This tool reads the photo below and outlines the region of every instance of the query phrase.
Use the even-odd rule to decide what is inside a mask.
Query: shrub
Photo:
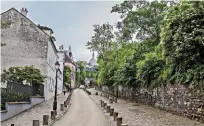
[[[5,107],[5,103],[8,102],[29,102],[30,100],[30,94],[26,93],[13,92],[9,92],[1,91],[1,109],[3,110],[7,109]]]

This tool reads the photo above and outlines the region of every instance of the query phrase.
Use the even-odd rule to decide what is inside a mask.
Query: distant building
[[[27,10],[27,9],[22,8],[20,12],[14,8],[12,8],[7,11],[1,14],[1,22],[5,24],[6,26],[5,28],[1,28],[1,42],[6,44],[5,46],[1,47],[1,71],[4,69],[8,69],[9,67],[16,66],[30,66],[32,65],[37,68],[41,70],[42,74],[47,77],[46,78],[44,83],[44,95],[46,101],[54,96],[55,79],[56,75],[55,63],[58,59],[57,50],[54,43],[55,39],[52,35],[54,31],[50,28],[43,26],[37,25],[30,20],[27,16],[28,11]],[[58,74],[58,78],[62,78],[62,71]]]
[[[92,54],[92,58],[90,59],[88,63],[84,64],[86,65],[86,71],[96,71],[98,67],[97,60],[95,58],[94,51]]]
[[[64,66],[67,66],[71,68],[71,88],[76,88],[75,77],[75,69],[76,69],[73,56],[71,49],[71,46],[69,46],[69,50],[68,51],[63,49],[63,46],[60,47],[62,52],[63,52],[64,56],[63,54],[64,58]]]

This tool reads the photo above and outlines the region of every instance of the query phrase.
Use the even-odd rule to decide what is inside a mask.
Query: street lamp
[[[53,105],[53,110],[55,113],[56,115],[57,113],[57,73],[59,69],[60,65],[58,61],[57,60],[55,64],[56,72],[56,79],[55,92],[54,100]]]

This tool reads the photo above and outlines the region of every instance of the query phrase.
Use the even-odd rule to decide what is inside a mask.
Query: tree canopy
[[[94,43],[98,46],[98,43],[104,43],[108,42],[109,48],[97,47],[97,50],[101,50],[98,57],[99,71],[97,78],[97,83],[100,85],[105,85],[110,86],[120,85],[137,88],[144,87],[150,89],[158,86],[170,84],[183,84],[188,85],[190,84],[204,88],[204,40],[204,19],[203,21],[204,13],[204,1],[179,1],[175,2],[157,1],[125,1],[120,4],[113,7],[111,13],[120,13],[122,21],[117,23],[117,31],[116,32],[111,29],[106,32],[100,32],[100,36],[104,39],[95,39]],[[107,34],[109,33],[111,39],[105,39]],[[98,31],[94,30],[94,38],[98,33]],[[95,49],[92,47],[88,46],[89,49]],[[115,36],[111,37],[115,32]]]
[[[67,66],[64,66],[64,70],[63,74],[64,72],[63,79],[64,80],[63,83],[65,84],[62,84],[66,86],[70,84],[71,84],[71,68]]]

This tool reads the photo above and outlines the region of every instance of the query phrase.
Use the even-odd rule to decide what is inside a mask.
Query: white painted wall
[[[31,102],[20,102],[22,103],[16,102],[10,102],[6,103],[6,106],[7,112],[1,112],[1,121],[3,121],[12,117],[32,107],[43,102],[44,102],[44,98],[31,98]]]
[[[50,40],[48,43],[47,61],[47,75],[46,82],[44,88],[44,92],[45,100],[47,100],[53,97],[54,95],[55,89],[56,79],[56,75],[55,62],[56,62],[58,58],[57,53],[54,48],[54,46]]]
[[[63,77],[64,63],[64,52],[60,51],[57,53],[58,57],[58,61],[60,64],[60,68],[59,68],[62,73],[61,76],[61,80],[59,77],[58,82],[59,82],[58,85],[58,94],[62,92],[63,90]]]

